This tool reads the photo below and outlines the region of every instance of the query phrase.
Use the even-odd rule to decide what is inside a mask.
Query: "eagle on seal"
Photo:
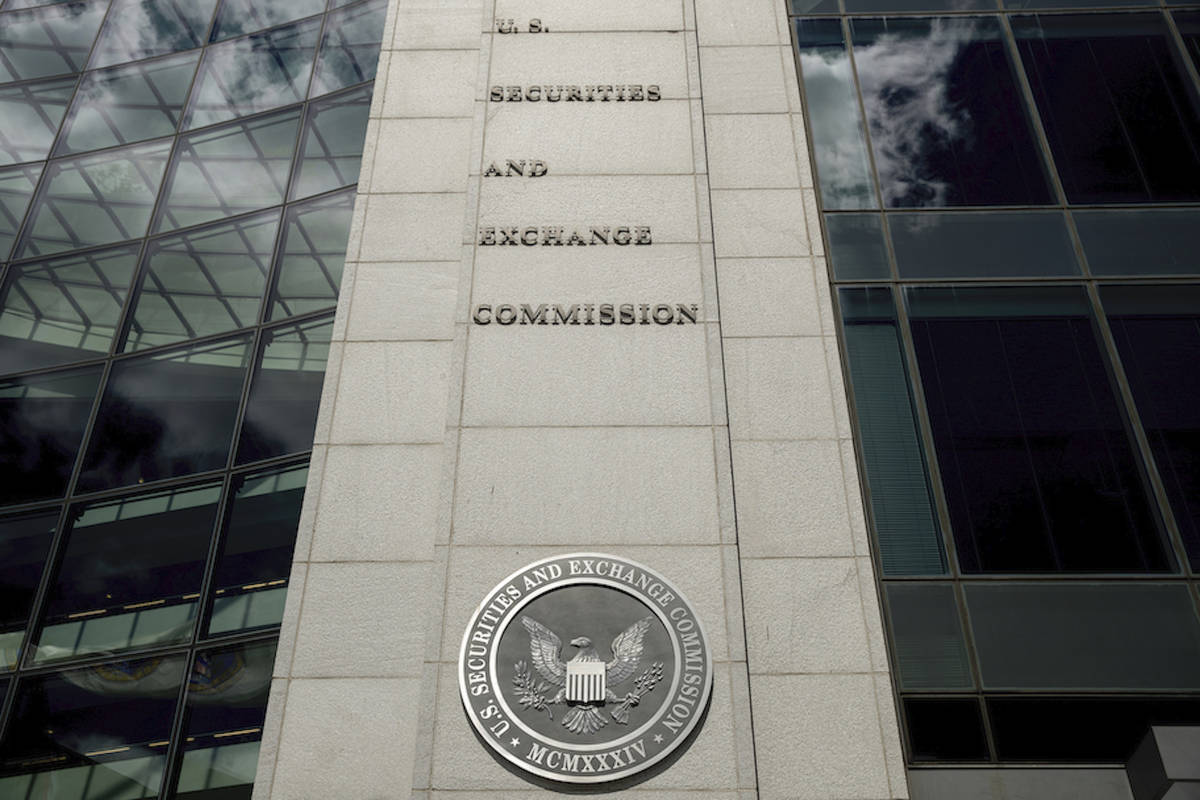
[[[589,734],[603,727],[606,722],[599,710],[606,702],[619,703],[636,699],[632,693],[621,699],[609,688],[627,681],[637,671],[643,651],[643,639],[653,619],[648,616],[632,624],[612,641],[611,648],[613,656],[600,671],[601,659],[587,636],[574,637],[569,643],[579,651],[566,663],[561,658],[562,644],[560,637],[543,624],[524,615],[520,620],[530,635],[531,661],[543,679],[560,689],[548,702],[552,704],[567,702],[571,706],[560,723],[576,734]],[[597,693],[595,680],[591,685],[594,690],[585,694],[586,699],[579,699],[578,682],[570,679],[583,675],[602,676]],[[623,705],[612,711],[613,719],[622,724],[628,722],[628,712]]]

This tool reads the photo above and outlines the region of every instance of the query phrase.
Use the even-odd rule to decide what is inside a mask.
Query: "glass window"
[[[989,17],[948,17],[933,19],[902,18],[853,20],[851,25],[854,54],[884,204],[889,207],[931,207],[1010,204],[1044,204],[1053,200],[998,21]]]
[[[1156,209],[1093,210],[1072,212],[1091,272],[1096,275],[1200,275],[1200,209]]]
[[[214,45],[207,49],[192,97],[186,127],[193,128],[212,124],[301,101],[306,96],[321,23],[319,18],[310,21]]]
[[[138,246],[132,245],[11,266],[0,312],[0,372],[13,372],[68,363],[108,353],[137,263]]]
[[[1097,7],[1124,6],[1158,6],[1158,0],[1001,0],[1005,9],[1041,9]]]
[[[989,756],[979,703],[976,698],[910,698],[903,701],[911,761],[987,761]]]
[[[1187,585],[1130,583],[1088,584],[992,584],[966,584],[965,594],[985,689],[1200,689],[1200,624]]]
[[[958,11],[995,9],[995,0],[845,0],[845,9],[847,13],[862,13],[953,10]]]
[[[91,66],[97,68],[200,47],[207,41],[207,34],[217,0],[114,0],[108,21],[96,47]]]
[[[73,110],[57,149],[60,154],[94,150],[173,134],[177,128],[199,55],[194,53],[88,73],[82,81],[73,105]]]
[[[6,259],[11,249],[42,170],[42,164],[0,170],[0,261]]]
[[[234,330],[256,324],[273,252],[280,211],[271,211],[179,235],[161,238],[148,243],[140,294],[135,305],[125,350],[131,351]]]
[[[905,367],[891,292],[887,287],[839,290],[844,327],[844,343],[859,429],[871,513],[884,575],[940,575],[947,571],[941,538],[936,518]]]
[[[325,0],[225,0],[218,15],[212,35],[212,40],[216,41],[277,26],[295,20],[321,13],[325,10]]]
[[[851,63],[845,46],[841,24],[837,19],[800,19],[794,21],[803,84],[823,206],[828,210],[878,208],[870,170]]]
[[[928,583],[893,583],[884,583],[900,686],[903,690],[922,689],[950,690],[974,688],[957,602],[952,585]]]
[[[957,278],[1062,276],[1077,275],[1080,271],[1063,213],[1057,211],[1007,212],[891,214],[887,216],[900,278]]]
[[[1138,411],[1193,568],[1200,569],[1200,369],[1200,286],[1114,286],[1101,288],[1101,297],[1110,321],[1112,332]]]
[[[890,277],[885,241],[880,214],[826,214],[824,218],[829,240],[830,257],[836,280],[886,279]]]
[[[277,328],[263,333],[265,343],[262,358],[253,380],[240,439],[238,462],[243,463],[311,449],[317,412],[332,332],[332,320],[324,318],[292,327]]]
[[[58,522],[59,508],[32,514],[0,519],[0,670],[11,669],[17,665],[26,626],[35,595]]]
[[[92,155],[50,162],[38,199],[31,211],[27,235],[20,248],[22,257],[49,254],[141,237],[146,231],[172,143],[168,140]]]
[[[250,352],[250,336],[134,359],[114,362],[78,484],[84,491],[139,483],[224,467],[228,455]]]
[[[291,193],[291,199],[301,198],[357,183],[371,99],[371,86],[309,106],[302,155]]]
[[[16,163],[44,159],[48,153],[75,88],[75,77],[38,83],[0,88],[0,117],[4,122],[0,127],[0,164]]]
[[[28,678],[18,684],[10,723],[0,751],[0,789],[6,797],[49,798],[59,800],[98,797],[138,800],[155,797],[160,787],[178,691],[186,669],[182,655],[115,662]],[[83,793],[88,786],[99,789],[96,795]]]
[[[1110,15],[1056,15],[1013,17],[1012,25],[1066,194],[1073,203],[1151,202],[1200,200],[1200,117],[1196,96],[1176,59],[1161,14],[1114,14]]]
[[[241,480],[232,503],[232,509],[215,567],[212,614],[208,629],[209,635],[279,624],[282,616],[308,470],[305,465],[246,476]]]
[[[352,191],[288,207],[276,284],[269,314],[271,319],[279,319],[335,306],[343,270],[354,198]]]
[[[839,4],[838,0],[789,0],[789,9],[791,14],[818,13],[837,13],[839,10]]]
[[[964,572],[1143,572],[1172,568],[1093,329],[1090,309],[1082,289],[1074,287],[1037,288],[914,288],[909,290],[911,328],[960,566]]]
[[[177,788],[170,796],[179,800],[249,800],[256,771],[258,754],[277,644],[273,641],[220,649],[206,650],[198,653],[189,679],[183,753]]]
[[[196,133],[180,138],[170,181],[157,225],[157,230],[172,230],[277,205],[284,201],[301,112],[292,110],[286,112]]]
[[[191,638],[200,586],[220,498],[220,484],[214,484],[134,497],[72,509],[74,521],[67,532],[60,567],[47,597],[35,661],[46,662],[88,654],[174,643]]]
[[[0,503],[8,504],[60,497],[64,494],[94,401],[102,370],[95,368],[7,379],[0,383]]]
[[[28,11],[17,11],[0,15],[0,83],[78,72],[83,69],[97,32],[107,9],[107,0],[46,6]]]
[[[309,96],[315,96],[374,79],[380,51],[380,38],[384,23],[387,5],[383,0],[371,1],[329,14],[325,27],[317,69]]]

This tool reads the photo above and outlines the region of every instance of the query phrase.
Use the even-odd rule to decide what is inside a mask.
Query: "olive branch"
[[[629,692],[617,707],[611,713],[612,718],[619,724],[628,724],[629,714],[629,709],[639,704],[642,697],[652,691],[663,676],[663,662],[655,662],[636,679],[633,691]]]
[[[519,702],[523,708],[546,711],[550,719],[553,720],[553,714],[545,695],[552,688],[543,681],[534,679],[528,670],[525,663],[522,659],[514,665],[515,672],[513,682]]]

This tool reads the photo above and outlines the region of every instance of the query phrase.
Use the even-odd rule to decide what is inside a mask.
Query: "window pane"
[[[207,125],[301,101],[306,97],[321,21],[317,19],[308,22],[234,40],[208,48],[192,96],[186,127],[191,128]]]
[[[371,98],[371,86],[311,106],[307,118],[302,157],[291,193],[292,199],[302,198],[357,183]]]
[[[1084,8],[1118,6],[1158,6],[1158,0],[1002,0],[1005,9],[1041,9],[1064,8]]]
[[[248,476],[237,490],[213,577],[214,596],[212,616],[208,629],[209,635],[250,628],[280,624],[308,471],[305,465]]]
[[[1077,211],[1072,214],[1092,273],[1098,275],[1169,275],[1200,274],[1200,211],[1179,209],[1144,209],[1140,210],[1115,210]]]
[[[0,260],[7,258],[42,170],[42,165],[37,165],[0,170]]]
[[[0,670],[11,669],[16,666],[30,611],[57,524],[59,509],[27,515],[0,519]]]
[[[107,3],[103,0],[88,2],[64,4],[0,15],[0,83],[78,72],[83,69],[94,39],[105,14]]]
[[[92,60],[92,68],[102,67],[200,47],[207,39],[207,32],[217,0],[114,0],[114,4]]]
[[[941,537],[936,519],[921,445],[890,290],[885,288],[839,290],[844,326],[844,340],[863,457],[863,465],[883,573],[888,576],[943,574],[947,571]]]
[[[101,367],[11,379],[0,382],[0,503],[15,503],[60,497],[65,491],[100,381]]]
[[[1108,313],[1114,339],[1166,492],[1193,568],[1200,568],[1200,369],[1200,287],[1165,286],[1102,287],[1101,298]]]
[[[67,534],[61,566],[49,593],[35,660],[43,663],[76,656],[185,641],[191,636],[200,586],[220,498],[220,483],[128,498],[71,510],[78,515]]]
[[[135,245],[11,266],[0,312],[0,372],[12,372],[67,363],[108,353],[137,263],[138,249]]]
[[[289,207],[275,289],[270,314],[270,319],[279,319],[335,306],[343,269],[354,199],[353,191]]]
[[[900,278],[922,278],[1066,276],[1080,274],[1076,256],[1061,212],[993,212],[979,213],[942,213],[892,214],[888,217]]]
[[[76,79],[70,78],[0,89],[0,119],[4,120],[0,128],[0,164],[16,163],[44,159],[48,153],[75,88]]]
[[[196,53],[89,73],[83,80],[75,99],[73,110],[57,149],[60,154],[98,149],[173,134],[176,130],[198,58]]]
[[[211,40],[216,41],[277,26],[289,22],[320,13],[325,10],[325,0],[225,0],[217,18]]]
[[[266,343],[261,362],[255,374],[245,415],[238,454],[238,463],[245,463],[284,454],[310,451],[332,332],[332,321],[326,318],[294,327],[278,328],[264,335]]]
[[[897,18],[853,20],[852,29],[854,53],[884,204],[890,207],[942,207],[946,206],[1049,203],[1052,197],[997,19],[984,17],[949,17],[934,19]]]
[[[957,603],[952,585],[921,583],[884,583],[899,680],[902,689],[932,689],[941,690],[970,689],[974,687]]]
[[[325,28],[316,74],[309,96],[315,96],[374,79],[379,59],[380,45],[387,5],[381,0],[368,2],[330,14]]]
[[[904,698],[904,709],[908,734],[911,761],[989,761],[989,754],[978,700],[974,698],[954,699],[928,699]]]
[[[177,800],[249,800],[256,771],[259,747],[276,649],[276,641],[198,652],[189,681],[184,748],[177,789],[171,796]]]
[[[1074,203],[1153,202],[1200,199],[1200,119],[1195,96],[1176,59],[1160,14],[1114,14],[1013,17],[1012,25],[1067,198]]]
[[[171,146],[170,140],[94,155],[51,162],[38,199],[31,213],[28,234],[20,249],[21,256],[47,255],[67,250],[137,238],[145,234]]]
[[[132,351],[248,327],[256,323],[272,256],[279,217],[277,210],[177,236],[161,238],[148,244],[141,291],[135,306],[125,351]]]
[[[294,110],[279,114],[196,133],[180,138],[169,187],[156,230],[168,230],[202,223],[279,204],[283,201],[295,145],[300,113]]]
[[[1139,584],[1028,584],[966,584],[966,600],[985,689],[1200,689],[1200,626],[1187,585]]]
[[[871,176],[853,74],[840,23],[837,19],[799,19],[794,22],[803,82],[823,204],[825,209],[857,209],[878,207]]]
[[[958,11],[995,9],[995,0],[845,0],[846,13],[885,12],[956,10]]]
[[[60,800],[100,797],[139,800],[156,797],[160,785],[177,695],[185,670],[184,657],[174,656],[111,663],[23,679],[17,687],[12,719],[0,752],[0,790],[8,797],[50,798]],[[87,786],[101,788],[102,795],[83,794]]]
[[[824,218],[829,239],[830,256],[836,280],[878,279],[888,279],[890,274],[880,214],[826,214]]]
[[[133,484],[223,467],[228,453],[250,352],[250,336],[142,358],[114,362],[79,483],[83,491]]]
[[[1084,293],[1074,286],[1037,289],[910,288],[911,327],[960,565],[964,572],[1148,572],[1172,568],[1096,339]]]

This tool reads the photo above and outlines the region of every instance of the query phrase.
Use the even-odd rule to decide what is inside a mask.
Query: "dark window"
[[[1099,276],[1122,275],[1200,275],[1200,209],[1137,209],[1076,211],[1072,213],[1092,274]]]
[[[912,332],[960,565],[964,572],[1140,572],[1168,570],[1172,567],[1093,330],[1089,307],[1081,288],[1034,289],[913,288],[909,290]]]
[[[901,278],[982,278],[1077,275],[1079,268],[1063,213],[1056,211],[993,211],[981,213],[960,212],[888,214],[888,222],[894,247],[898,272]]]
[[[970,689],[974,687],[960,616],[953,585],[949,584],[887,582],[885,586],[887,606],[891,622],[898,679],[902,690],[925,689]]]
[[[988,749],[978,700],[974,698],[958,699],[925,699],[905,698],[904,705],[911,761],[976,761],[988,759]]]
[[[59,508],[48,511],[0,520],[0,670],[10,669],[16,666],[33,600],[57,524]]]
[[[880,214],[859,214],[825,214],[825,222],[829,240],[829,255],[837,280],[888,279],[890,274]]]

